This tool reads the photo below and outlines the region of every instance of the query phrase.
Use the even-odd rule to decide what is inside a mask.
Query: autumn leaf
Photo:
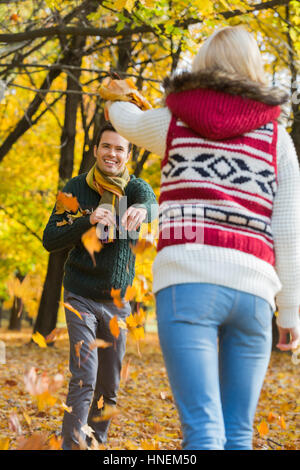
[[[61,226],[68,225],[68,222],[66,220],[62,220],[64,221],[58,222],[57,221],[56,226],[60,227]]]
[[[125,307],[124,306],[124,305],[121,298],[121,289],[116,289],[112,288],[110,294],[112,298],[115,305],[119,308]]]
[[[135,104],[143,110],[151,109],[151,105],[141,94],[137,89],[134,84],[132,80],[128,78],[124,80],[115,80],[108,78],[106,78],[99,89],[99,94],[104,100],[113,101],[126,101],[131,102]]]
[[[126,323],[128,327],[128,328],[133,329],[137,327],[138,325],[138,321],[137,323],[136,318],[132,313],[127,317],[126,318]]]
[[[257,427],[257,429],[259,433],[260,437],[263,437],[269,433],[269,428],[267,423],[263,420]]]
[[[102,339],[96,338],[94,341],[89,344],[89,349],[92,350],[96,348],[106,348],[112,346],[112,343],[106,341]]]
[[[135,255],[140,254],[141,254],[146,250],[153,247],[154,246],[151,240],[144,238],[143,237],[140,241],[139,239],[135,245],[131,244],[130,243],[131,250]]]
[[[279,424],[282,429],[286,429],[286,424],[283,416],[280,416],[279,420]]]
[[[144,328],[140,326],[132,330],[131,333],[136,341],[140,341],[140,340],[144,339]]]
[[[271,412],[269,412],[269,414],[267,418],[267,421],[270,423],[274,422],[276,420],[276,416]]]
[[[94,255],[95,252],[100,252],[103,246],[99,239],[98,238],[96,232],[96,227],[92,227],[82,235],[81,239],[83,244],[85,248],[89,253],[92,259],[94,266],[96,266],[96,263]]]
[[[75,313],[82,321],[82,316],[81,316],[80,312],[78,312],[73,306],[66,302],[62,302],[62,305],[72,312]]]
[[[128,286],[126,290],[125,295],[124,297],[125,301],[131,301],[136,295],[136,289],[134,287],[130,286]]]
[[[0,438],[0,450],[8,450],[9,448],[10,439],[8,438]]]
[[[77,358],[78,356],[78,367],[80,367],[80,353],[82,345],[84,342],[84,340],[80,340],[82,341],[78,341],[74,346],[75,350],[75,354]]]
[[[102,409],[104,405],[104,399],[102,395],[97,402],[97,407],[98,409]]]
[[[120,333],[120,329],[118,324],[118,320],[117,316],[114,316],[109,322],[109,327],[112,334],[116,339],[118,338]]]
[[[65,212],[70,212],[70,211],[75,213],[77,212],[79,208],[79,204],[77,198],[70,193],[66,193],[61,191],[59,191],[56,200],[56,214],[62,214]]]
[[[61,404],[62,409],[63,409],[69,413],[73,412],[72,411],[72,407],[68,406],[63,402]]]
[[[120,411],[114,406],[108,405],[106,404],[104,408],[104,410],[101,415],[94,418],[93,419],[94,422],[99,422],[109,420],[119,415]]]
[[[32,340],[42,348],[46,348],[47,346],[47,344],[45,338],[38,332],[34,332],[36,333],[32,334]]]
[[[36,400],[38,409],[39,411],[43,411],[45,408],[54,406],[57,401],[57,398],[56,398],[50,394],[48,390],[41,394],[36,396]]]

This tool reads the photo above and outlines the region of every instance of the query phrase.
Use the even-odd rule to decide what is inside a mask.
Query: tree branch
[[[59,25],[59,26],[48,27],[19,33],[7,34],[0,34],[0,42],[11,43],[35,39],[41,37],[48,37],[68,35],[85,36],[99,36],[103,38],[109,38],[122,36],[125,37],[141,33],[157,32],[151,25],[144,25],[133,28],[126,27],[119,31],[118,31],[116,27],[102,28],[93,27],[73,26],[68,27]],[[226,19],[232,18],[241,15],[279,6],[287,5],[293,0],[272,0],[260,3],[255,5],[245,12],[238,10],[228,11],[218,13]],[[185,28],[193,24],[200,23],[199,18],[190,18],[184,21],[179,21],[175,23],[175,26]],[[160,27],[162,33],[164,33],[164,28],[162,24]]]

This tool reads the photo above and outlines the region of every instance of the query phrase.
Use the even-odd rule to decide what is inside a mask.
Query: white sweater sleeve
[[[120,135],[139,147],[142,147],[159,156],[164,157],[166,145],[166,139],[171,118],[171,114],[168,108],[150,109],[152,110],[142,111],[134,104],[126,102],[113,102],[109,110],[109,117],[111,122]]]
[[[272,228],[274,240],[276,265],[276,270],[282,284],[282,290],[277,294],[276,301],[278,308],[277,324],[284,328],[288,328],[296,326],[299,319],[300,291],[300,177],[299,166],[297,156],[293,142],[286,130],[282,126],[278,126],[277,160],[278,162],[278,185],[277,192],[275,196],[272,218]]]

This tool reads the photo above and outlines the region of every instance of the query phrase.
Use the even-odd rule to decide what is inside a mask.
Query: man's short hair
[[[115,128],[114,128],[110,122],[107,122],[99,131],[97,136],[95,144],[97,147],[98,148],[102,135],[105,131],[109,131],[113,132],[118,133]],[[130,152],[132,147],[132,143],[130,142],[128,142],[128,153]]]

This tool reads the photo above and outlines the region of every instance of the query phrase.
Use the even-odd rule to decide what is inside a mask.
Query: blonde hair
[[[252,35],[245,29],[241,26],[225,27],[215,32],[203,43],[193,61],[192,68],[192,72],[204,71],[208,69],[213,70],[221,70],[226,72],[229,76],[233,74],[245,78],[258,82],[264,85],[267,85],[267,79],[264,71],[262,58],[256,41]]]

